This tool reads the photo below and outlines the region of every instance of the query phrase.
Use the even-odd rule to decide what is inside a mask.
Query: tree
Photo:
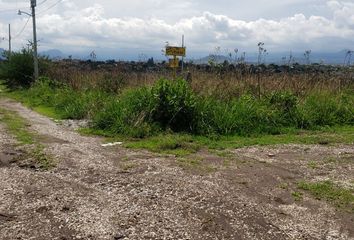
[[[4,80],[6,85],[10,88],[29,87],[34,80],[33,73],[34,75],[33,62],[33,57],[32,50],[27,49],[23,48],[20,52],[16,52],[12,53],[11,58],[8,60],[3,62],[0,66],[0,78]]]
[[[10,59],[8,59],[0,64],[0,79],[4,80],[6,85],[11,89],[22,88],[27,88],[31,86],[35,79],[34,78],[33,55],[33,51],[29,48],[24,48],[19,52],[13,52]],[[42,72],[47,64],[44,63],[49,60],[46,58],[40,58],[39,61],[40,72]]]

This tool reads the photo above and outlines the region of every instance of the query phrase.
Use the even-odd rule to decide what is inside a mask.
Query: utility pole
[[[34,79],[37,80],[39,76],[38,63],[37,44],[36,25],[35,13],[35,9],[37,1],[35,0],[30,0],[31,2],[31,4],[32,14],[27,13],[20,10],[18,11],[18,15],[26,14],[27,15],[31,17],[32,17],[33,23],[33,50],[34,68]]]
[[[12,50],[11,47],[11,25],[10,24],[8,25],[9,29],[9,38],[8,36],[9,44],[9,58],[10,58]]]
[[[33,48],[34,66],[34,79],[37,80],[39,76],[38,62],[37,45],[36,27],[35,9],[36,5],[36,0],[31,0],[32,17],[33,23]]]

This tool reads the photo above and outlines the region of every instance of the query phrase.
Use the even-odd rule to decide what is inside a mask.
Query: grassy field
[[[56,63],[41,58],[41,73],[45,76],[34,82],[31,76],[31,50],[24,50],[12,55],[11,61],[5,61],[0,64],[0,78],[4,79],[0,89],[2,95],[12,98],[40,113],[55,119],[90,119],[90,126],[82,132],[97,134],[112,138],[124,136],[129,141],[128,147],[141,147],[156,151],[161,148],[171,152],[196,151],[202,147],[215,148],[222,148],[281,143],[310,143],[329,144],[337,142],[353,143],[354,107],[353,68],[324,65],[303,65],[295,64],[291,66],[233,64],[185,65],[190,77],[168,80],[170,71],[163,64],[84,62],[63,61]]]
[[[174,81],[161,80],[151,87],[144,87],[127,90],[119,95],[90,90],[84,91],[77,91],[65,86],[59,86],[49,80],[43,79],[28,89],[8,91],[2,85],[2,95],[13,98],[44,115],[56,119],[79,119],[88,118],[92,120],[88,129],[82,129],[81,133],[101,135],[112,141],[115,139],[124,140],[126,148],[143,148],[156,152],[170,153],[181,155],[197,151],[203,148],[216,149],[236,148],[255,145],[287,144],[291,143],[316,144],[353,143],[354,139],[354,96],[349,94],[332,94],[325,92],[318,92],[301,99],[289,92],[275,92],[261,99],[254,98],[248,95],[228,101],[215,100],[211,97],[202,97],[192,91],[188,85],[182,80]]]

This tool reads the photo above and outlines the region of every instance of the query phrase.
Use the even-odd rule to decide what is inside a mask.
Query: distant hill
[[[196,64],[208,64],[211,59],[215,61],[217,63],[223,63],[225,61],[229,61],[231,60],[227,57],[222,55],[211,55],[198,59],[194,60],[193,62]]]
[[[62,59],[66,57],[64,53],[57,49],[51,49],[49,50],[40,52],[39,54],[42,56],[43,56],[47,57],[51,59]]]
[[[310,63],[314,63],[335,64],[342,65],[346,54],[347,50],[341,50],[343,51],[329,53],[323,52],[311,52],[310,57]],[[284,64],[288,63],[290,52],[271,52],[265,56],[265,62],[267,64],[273,63],[278,64]],[[194,64],[208,64],[209,59],[214,59],[218,63],[223,63],[225,60],[230,61],[230,59],[226,56],[220,55],[212,56],[211,55],[197,59],[193,59]],[[251,53],[246,53],[245,62],[251,64],[257,64],[258,58],[258,54],[254,52],[249,52]],[[292,52],[293,61],[301,64],[306,62],[304,57],[304,53],[300,52]],[[264,61],[263,57],[262,62]],[[352,61],[353,62],[354,58]]]

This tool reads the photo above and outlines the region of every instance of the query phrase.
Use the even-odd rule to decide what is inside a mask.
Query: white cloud
[[[247,51],[254,51],[259,41],[265,42],[270,51],[298,50],[309,49],[325,51],[336,51],[354,47],[354,3],[343,1],[328,1],[323,5],[332,13],[331,17],[318,16],[314,15],[310,16],[300,13],[291,16],[273,20],[261,18],[251,21],[241,20],[228,16],[206,11],[195,16],[185,17],[175,21],[168,20],[156,17],[107,17],[107,8],[97,3],[82,9],[73,1],[65,0],[63,5],[58,6],[60,13],[55,8],[48,12],[38,16],[38,34],[42,48],[76,49],[89,48],[136,48],[157,50],[163,47],[165,40],[178,45],[181,34],[185,34],[189,50],[210,52],[216,45],[225,48],[241,48]],[[13,41],[18,46],[24,43],[23,39],[31,39],[31,30],[30,24],[21,37]],[[178,9],[185,9],[192,6],[191,1],[173,1],[170,3]],[[148,3],[167,8],[166,1],[158,0],[147,0]],[[19,31],[26,20],[24,19],[13,22],[13,29]],[[0,22],[0,34],[6,34],[7,25]],[[136,0],[131,0],[133,4],[137,4]]]

